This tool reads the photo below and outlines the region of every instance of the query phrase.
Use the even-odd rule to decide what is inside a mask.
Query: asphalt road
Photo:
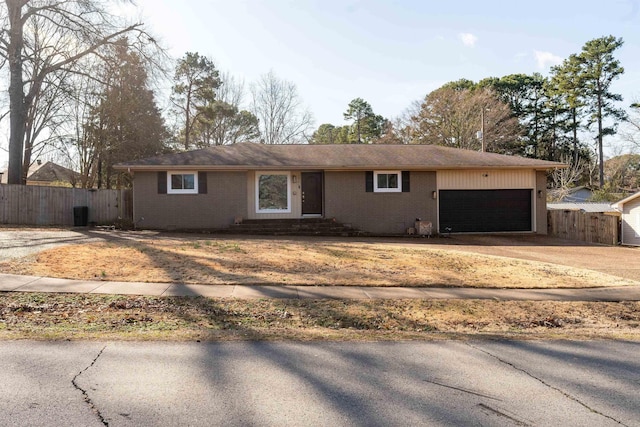
[[[640,426],[640,342],[489,342],[325,343],[277,343],[255,342],[219,343],[38,342],[16,341],[1,343],[0,352],[0,425],[23,426],[164,426],[177,425],[200,426],[297,426],[468,425],[501,426]]]

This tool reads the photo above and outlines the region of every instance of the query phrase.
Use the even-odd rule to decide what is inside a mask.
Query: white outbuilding
[[[640,246],[640,192],[638,192],[624,199],[623,199],[612,205],[616,209],[620,211],[622,216],[622,224],[621,241],[623,245],[629,245]]]

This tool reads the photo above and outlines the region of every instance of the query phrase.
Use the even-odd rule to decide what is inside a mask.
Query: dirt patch
[[[175,235],[168,237],[114,239],[106,243],[77,244],[45,250],[37,254],[0,263],[0,271],[5,273],[89,280],[99,280],[201,284],[325,285],[384,286],[432,286],[518,288],[570,288],[631,285],[639,282],[581,268],[576,268],[544,262],[465,252],[458,247],[452,249],[437,245],[403,245],[372,241],[293,239],[222,238],[194,235]]]
[[[279,340],[370,340],[500,338],[523,339],[640,339],[640,302],[607,303],[545,302],[507,302],[468,300],[381,300],[377,301],[333,300],[259,300],[249,301],[230,299],[124,296],[7,293],[0,295],[0,339],[33,339],[76,340],[84,339],[117,340]]]

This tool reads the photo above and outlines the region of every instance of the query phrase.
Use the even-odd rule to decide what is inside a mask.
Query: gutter
[[[547,171],[567,168],[569,165],[560,164],[556,166],[500,165],[407,165],[400,166],[396,165],[340,166],[314,165],[276,165],[268,166],[264,165],[260,166],[250,165],[124,165],[120,166],[116,165],[112,168],[116,170],[131,172],[140,171],[169,171],[173,170],[188,171],[263,171],[270,170],[274,171],[291,170],[301,171],[308,170],[337,171],[358,171],[381,170],[430,171],[459,170],[482,170],[491,169],[514,170],[526,170]]]

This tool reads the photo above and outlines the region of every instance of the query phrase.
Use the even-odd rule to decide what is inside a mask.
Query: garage
[[[441,232],[523,232],[532,231],[532,189],[492,189],[490,190],[439,190],[439,223]]]

